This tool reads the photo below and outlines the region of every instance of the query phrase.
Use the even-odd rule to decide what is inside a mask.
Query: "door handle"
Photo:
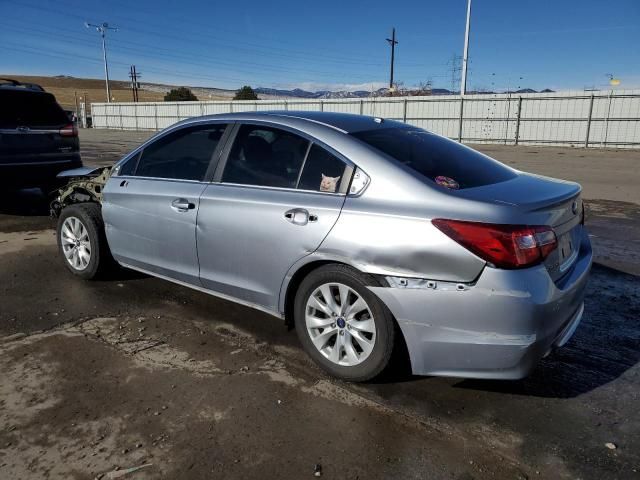
[[[171,203],[171,207],[176,211],[181,212],[187,212],[187,211],[195,208],[195,204],[188,201],[188,200],[181,198],[177,199],[176,199]]]
[[[289,210],[284,213],[284,217],[290,222],[296,225],[303,226],[310,222],[316,222],[318,219],[317,215],[310,214],[307,209],[299,208],[295,208]]]

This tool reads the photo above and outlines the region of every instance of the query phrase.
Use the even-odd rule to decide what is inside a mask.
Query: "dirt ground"
[[[596,259],[586,301],[585,317],[570,343],[544,360],[529,379],[513,382],[411,377],[401,361],[384,379],[359,386],[329,379],[306,358],[295,337],[279,320],[249,309],[159,280],[123,271],[106,281],[86,282],[69,275],[57,255],[52,221],[47,216],[47,203],[35,189],[2,197],[0,206],[0,479],[89,479],[312,478],[318,468],[323,478],[350,479],[406,478],[453,479],[615,479],[640,478],[640,173],[638,152],[549,148],[484,146],[480,149],[521,169],[581,182],[588,205],[587,224],[592,236]],[[82,131],[81,142],[85,164],[108,164],[147,136],[133,132]],[[125,474],[130,467],[144,468]]]

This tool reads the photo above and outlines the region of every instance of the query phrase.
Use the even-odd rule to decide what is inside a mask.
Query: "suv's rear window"
[[[352,133],[353,136],[394,158],[399,162],[409,167],[433,181],[440,184],[451,184],[447,179],[452,179],[459,188],[469,188],[501,182],[515,177],[514,172],[504,165],[482,154],[451,140],[433,134],[419,128],[382,128],[378,129]]]
[[[52,127],[61,126],[70,123],[68,117],[62,109],[57,103],[54,96],[48,93],[17,90],[6,90],[0,89],[0,128],[14,128],[22,126],[31,127]]]

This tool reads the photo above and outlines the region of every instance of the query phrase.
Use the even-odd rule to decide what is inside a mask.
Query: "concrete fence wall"
[[[610,92],[570,92],[523,94],[491,94],[459,96],[386,97],[355,99],[338,99],[182,102],[118,103],[92,103],[93,128],[135,130],[159,130],[187,118],[205,115],[249,111],[278,110],[304,110],[342,112],[375,116],[403,121],[460,141],[474,143],[537,144],[629,148],[640,148],[640,90],[618,90]]]

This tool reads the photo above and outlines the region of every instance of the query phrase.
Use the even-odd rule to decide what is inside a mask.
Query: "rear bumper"
[[[69,169],[82,167],[81,157],[79,153],[70,153],[62,155],[47,155],[25,158],[4,158],[0,159],[0,184],[4,187],[21,188],[34,186],[38,186],[44,183],[54,182],[58,173]]]
[[[574,264],[560,282],[554,283],[542,265],[523,270],[504,270],[485,268],[475,285],[461,286],[445,282],[436,282],[435,288],[400,288],[370,287],[393,313],[401,328],[410,354],[413,374],[494,379],[519,379],[528,375],[540,359],[552,350],[565,344],[574,332],[582,317],[585,291],[592,260],[592,249],[586,232],[583,228],[579,254]]]

